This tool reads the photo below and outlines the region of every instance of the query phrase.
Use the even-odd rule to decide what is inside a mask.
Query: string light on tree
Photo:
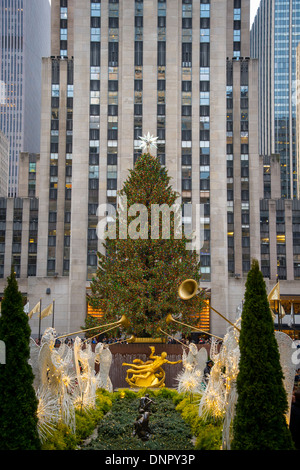
[[[127,205],[124,211],[126,220],[126,237],[119,230],[122,224],[121,212],[116,212],[116,229],[113,237],[106,237],[103,242],[103,253],[98,253],[99,266],[90,286],[89,304],[94,308],[101,310],[103,314],[101,321],[105,323],[116,322],[123,314],[128,320],[128,324],[125,328],[127,334],[138,338],[143,337],[160,338],[163,331],[170,335],[179,328],[167,322],[169,313],[177,319],[180,314],[182,322],[195,327],[199,322],[203,303],[201,295],[197,295],[186,304],[178,295],[178,287],[183,280],[192,277],[199,284],[200,276],[200,267],[199,256],[196,250],[186,250],[187,239],[183,231],[177,238],[176,227],[176,215],[171,209],[168,215],[168,237],[164,232],[164,216],[152,217],[154,207],[162,207],[173,208],[179,196],[172,188],[166,167],[161,166],[157,158],[153,158],[150,153],[143,153],[137,160],[134,168],[129,171],[128,177],[119,193],[120,198],[126,199]],[[137,215],[129,211],[137,205],[144,210]],[[154,142],[149,135],[144,140],[145,146]],[[180,329],[183,334],[191,331],[180,325]],[[120,332],[112,331],[113,335]],[[90,327],[87,321],[86,328]]]

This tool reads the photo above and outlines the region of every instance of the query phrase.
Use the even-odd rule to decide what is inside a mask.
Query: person
[[[300,389],[298,388],[294,391],[293,396],[293,400],[291,406],[290,418],[290,422],[289,426],[294,443],[297,450],[300,450]]]

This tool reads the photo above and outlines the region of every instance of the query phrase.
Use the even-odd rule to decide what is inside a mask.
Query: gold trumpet
[[[188,300],[195,296],[198,292],[199,290],[197,281],[193,279],[187,279],[181,283],[178,289],[178,294],[180,298],[184,300]]]
[[[187,279],[181,283],[178,289],[178,294],[181,299],[185,300],[185,301],[190,299],[199,293],[200,293],[200,290],[197,282],[193,279]],[[227,322],[235,328],[240,332],[240,329],[226,318],[222,314],[212,307],[206,299],[202,299],[209,307],[212,310],[220,316]]]
[[[168,324],[172,322],[175,322],[182,325],[195,330],[199,332],[201,332],[209,335],[212,336],[216,337],[218,339],[223,340],[223,338],[217,336],[207,332],[198,328],[184,323],[174,319],[174,317],[170,314],[168,314],[166,318],[166,323]]]
[[[90,328],[81,330],[71,333],[70,333],[57,337],[57,339],[59,339],[70,336],[88,331],[91,331],[96,329],[100,329],[105,327],[112,326],[112,328],[110,328],[104,331],[98,333],[102,334],[121,325],[128,328],[130,324],[126,316],[124,315],[123,315],[120,320],[119,320],[115,322]]]

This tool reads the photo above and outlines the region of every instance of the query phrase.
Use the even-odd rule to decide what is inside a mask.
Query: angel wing
[[[186,366],[187,362],[187,358],[188,356],[185,349],[183,349],[182,358],[182,363],[184,367]]]
[[[33,383],[35,390],[38,390],[40,384],[40,380],[39,359],[40,347],[31,337],[30,340],[30,345],[29,343],[30,349],[30,356],[28,362],[31,365],[34,376],[34,383]]]
[[[197,346],[193,343],[192,342],[189,346],[189,351],[187,355],[186,362],[186,363],[190,365],[194,365],[195,359],[197,355],[198,351],[198,350]]]
[[[196,357],[196,368],[202,372],[204,371],[206,364],[206,363],[208,359],[208,355],[207,351],[205,347],[203,347],[199,349],[199,350]]]
[[[80,357],[81,343],[81,339],[78,337],[76,337],[74,343],[73,350],[74,356],[75,370],[77,378],[79,388],[81,389],[82,388],[81,373],[81,364]]]
[[[41,385],[44,386],[49,387],[52,392],[56,394],[59,384],[56,374],[56,369],[52,361],[52,357],[51,350],[48,344],[44,343],[40,349],[38,360],[38,364],[41,382]]]
[[[219,353],[218,348],[218,339],[213,337],[212,337],[211,341],[210,354],[210,358],[211,358],[213,362],[215,357],[216,358],[217,357]]]
[[[280,361],[284,378],[284,386],[288,397],[289,409],[287,415],[288,423],[289,421],[290,411],[290,407],[292,400],[292,394],[294,385],[295,375],[295,370],[297,366],[292,360],[293,346],[293,341],[288,335],[284,333],[279,331],[275,331],[275,337],[277,341],[280,355]]]

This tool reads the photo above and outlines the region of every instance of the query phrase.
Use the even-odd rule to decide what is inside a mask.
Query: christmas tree
[[[237,386],[238,398],[233,425],[233,439],[231,447],[234,450],[288,450],[293,448],[290,432],[286,420],[286,413],[288,408],[287,397],[284,387],[282,371],[278,346],[274,332],[274,325],[267,296],[265,283],[257,260],[253,260],[251,269],[247,275],[245,298],[241,320],[241,329],[239,341],[240,352],[239,373],[237,379]]]
[[[98,253],[99,263],[97,273],[91,284],[91,295],[88,301],[95,308],[101,309],[104,313],[101,324],[118,320],[125,315],[130,325],[127,332],[138,337],[157,337],[162,336],[160,329],[171,334],[178,329],[174,322],[167,323],[166,319],[169,314],[183,323],[196,326],[199,322],[202,305],[201,295],[197,295],[187,302],[180,299],[178,295],[178,288],[183,279],[192,278],[199,282],[200,276],[199,255],[193,250],[187,249],[188,240],[177,224],[176,211],[169,210],[169,226],[163,218],[161,212],[159,217],[153,217],[153,208],[159,207],[172,208],[177,204],[178,194],[172,190],[167,170],[149,153],[144,153],[139,158],[118,195],[126,202],[126,212],[117,212],[113,236],[104,241],[105,254]],[[190,329],[179,326],[180,331],[191,333]],[[124,227],[124,217],[127,225]]]
[[[1,307],[0,326],[0,340],[4,342],[6,351],[6,357],[5,364],[0,364],[0,450],[36,450],[40,448],[37,426],[37,411],[38,401],[33,386],[33,374],[32,369],[28,362],[30,354],[29,344],[30,338],[30,329],[27,316],[24,312],[22,296],[19,290],[13,269],[11,274],[8,278]]]

